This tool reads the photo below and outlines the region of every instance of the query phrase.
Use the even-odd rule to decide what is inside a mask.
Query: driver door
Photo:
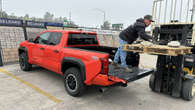
[[[48,44],[48,40],[50,35],[50,32],[46,32],[41,34],[35,39],[34,43],[35,42],[31,49],[32,49],[32,62],[37,65],[42,66],[44,66],[43,61],[44,57],[45,49]]]

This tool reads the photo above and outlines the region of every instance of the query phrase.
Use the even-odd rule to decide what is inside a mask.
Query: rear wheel
[[[74,68],[70,68],[65,71],[64,76],[64,84],[65,88],[69,95],[70,94],[71,96],[78,97],[76,96],[81,96],[85,89],[85,86],[83,82],[81,74],[79,70],[79,69],[72,67]]]
[[[20,67],[23,71],[30,71],[32,69],[32,65],[30,63],[29,65],[28,58],[28,57],[26,53],[24,53],[26,52],[22,53],[19,55],[19,59]]]
[[[150,77],[149,82],[149,86],[152,91],[154,91],[154,88],[155,84],[154,83],[155,79],[154,72]]]
[[[188,100],[189,101],[193,99],[195,94],[195,89],[194,82],[195,80],[193,79],[185,79],[187,80],[183,81],[182,94],[182,96],[184,100]]]

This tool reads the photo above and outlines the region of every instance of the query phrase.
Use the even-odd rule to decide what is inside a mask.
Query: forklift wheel
[[[191,101],[194,97],[195,93],[194,89],[195,91],[194,83],[194,79],[185,79],[187,80],[183,81],[182,94],[183,99],[189,101]]]
[[[154,73],[150,76],[149,84],[149,88],[150,87],[153,92],[154,90],[154,86],[155,86],[154,82],[155,78]]]

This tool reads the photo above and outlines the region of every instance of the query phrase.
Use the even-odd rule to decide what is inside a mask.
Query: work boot
[[[120,69],[121,67],[118,63],[114,62],[110,63],[116,68],[114,69]]]
[[[128,72],[132,73],[133,71],[131,68],[127,67],[123,68],[124,70],[124,72]]]

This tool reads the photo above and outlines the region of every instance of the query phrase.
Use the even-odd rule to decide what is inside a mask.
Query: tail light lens
[[[100,58],[101,64],[101,72],[99,73],[103,74],[107,74],[108,72],[109,67],[109,63],[108,58]]]

